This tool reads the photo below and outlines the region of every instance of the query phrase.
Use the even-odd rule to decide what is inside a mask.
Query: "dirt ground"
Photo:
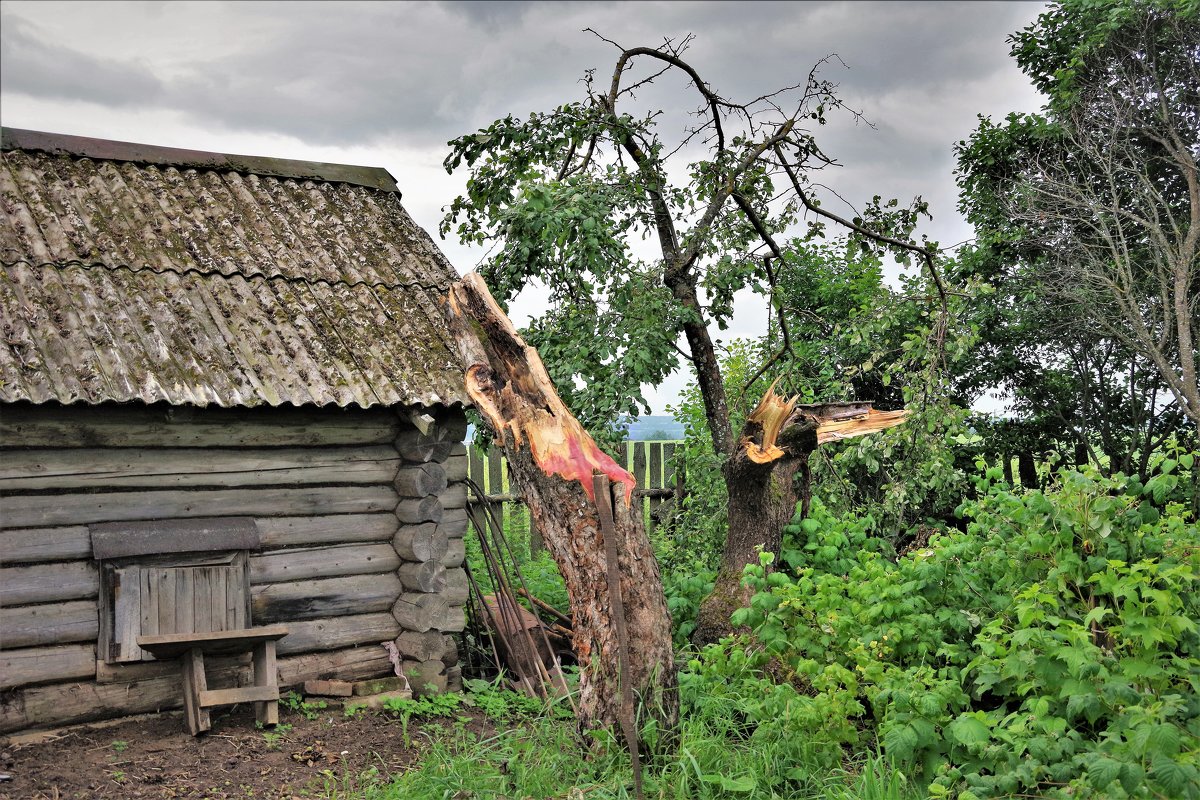
[[[330,797],[327,786],[354,785],[360,775],[374,767],[380,780],[403,771],[421,758],[421,725],[414,720],[407,731],[414,746],[406,748],[400,721],[376,713],[347,718],[340,704],[333,702],[314,719],[281,707],[281,727],[274,732],[255,729],[253,710],[248,706],[213,710],[213,730],[195,739],[186,732],[181,712],[170,712],[89,726],[76,726],[57,731],[42,741],[27,742],[19,739],[0,745],[0,773],[7,773],[12,779],[0,783],[0,798],[16,800],[126,800],[130,798],[207,798],[213,800],[283,800]],[[488,722],[473,719],[466,727],[479,735],[489,730]]]

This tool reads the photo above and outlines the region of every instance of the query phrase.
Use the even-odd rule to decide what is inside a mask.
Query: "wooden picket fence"
[[[621,457],[617,458],[636,478],[635,501],[642,504],[648,531],[652,531],[663,522],[665,515],[678,506],[683,494],[682,462],[677,464],[676,453],[682,456],[681,443],[668,441],[628,441],[623,444]],[[468,479],[483,490],[479,496],[473,490],[468,493],[468,504],[481,512],[488,506],[497,520],[508,529],[528,530],[531,555],[541,550],[541,542],[522,497],[511,488],[508,477],[508,464],[499,449],[468,448]],[[472,513],[472,517],[482,519],[480,515]]]

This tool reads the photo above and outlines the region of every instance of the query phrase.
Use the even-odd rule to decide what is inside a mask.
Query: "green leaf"
[[[738,793],[746,793],[753,792],[757,787],[757,783],[754,777],[750,775],[746,775],[739,778],[730,778],[725,776],[721,776],[720,785],[726,791]]]
[[[1098,756],[1087,763],[1087,780],[1094,789],[1102,791],[1109,787],[1112,783],[1120,778],[1122,767],[1122,763],[1114,759],[1104,756]]]
[[[946,728],[948,735],[954,740],[964,745],[971,744],[986,743],[990,738],[990,731],[987,725],[974,716],[967,714],[962,714]]]

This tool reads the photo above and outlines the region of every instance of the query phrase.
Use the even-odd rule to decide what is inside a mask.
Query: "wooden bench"
[[[137,636],[137,645],[159,659],[181,658],[186,723],[190,732],[194,736],[211,729],[210,707],[247,702],[255,702],[257,721],[265,725],[277,725],[279,692],[276,665],[276,642],[288,633],[286,626],[266,626],[237,630],[200,633],[183,633]],[[232,655],[249,651],[253,653],[253,686],[208,690],[204,664],[205,655]]]

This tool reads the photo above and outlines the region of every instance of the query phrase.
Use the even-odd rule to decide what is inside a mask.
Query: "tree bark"
[[[630,503],[635,480],[597,447],[559,398],[537,352],[523,342],[478,275],[472,273],[450,289],[447,313],[451,331],[463,358],[468,394],[492,428],[508,459],[511,480],[525,498],[536,525],[565,582],[574,623],[573,644],[580,666],[579,730],[606,728],[622,735],[621,686],[631,685],[640,705],[635,720],[654,719],[663,730],[672,730],[678,721],[678,701],[669,616],[658,567],[639,513]],[[613,531],[618,552],[619,584],[627,641],[621,641],[608,584],[607,562],[592,481],[595,473],[607,474],[613,486]],[[624,676],[619,667],[622,648],[626,652]]]
[[[752,591],[741,582],[745,566],[758,563],[760,552],[780,553],[783,529],[795,513],[798,500],[807,495],[808,470],[804,469],[799,487],[795,475],[806,466],[813,451],[822,443],[865,435],[902,424],[907,412],[878,412],[867,403],[833,403],[798,407],[794,398],[789,401],[775,395],[772,387],[748,418],[735,452],[722,468],[729,494],[728,503],[729,529],[713,591],[701,604],[692,642],[700,647],[735,632],[730,620],[734,611],[749,604]]]

